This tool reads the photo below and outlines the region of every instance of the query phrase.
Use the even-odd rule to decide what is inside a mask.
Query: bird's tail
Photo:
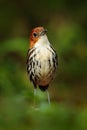
[[[40,90],[42,91],[46,91],[49,86],[50,85],[44,85],[46,86],[39,85]]]

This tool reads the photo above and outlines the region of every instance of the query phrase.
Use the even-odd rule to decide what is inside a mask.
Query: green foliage
[[[71,0],[72,1],[63,0],[59,1],[55,0],[55,1],[50,0],[39,1],[41,0],[36,1],[30,0],[20,1],[14,0],[16,1],[11,1],[1,0],[0,3],[0,47],[0,130],[43,130],[47,129],[54,130],[87,130],[87,69],[87,1],[83,0],[78,2]],[[36,26],[41,26],[42,25],[48,29],[48,34],[49,40],[52,44],[56,50],[58,54],[59,64],[58,70],[56,74],[56,78],[53,81],[49,88],[51,99],[51,105],[48,105],[47,98],[47,94],[43,93],[38,90],[36,100],[37,98],[36,106],[33,105],[34,96],[33,93],[33,85],[29,81],[26,70],[26,63],[27,53],[29,45],[28,46],[29,40],[29,34],[32,28]]]
[[[30,106],[28,102],[26,102],[25,98],[22,96],[17,96],[15,97],[13,96],[9,98],[6,97],[2,99],[0,111],[1,112],[0,117],[0,129],[5,130],[13,129],[22,130],[32,129],[33,130],[41,130],[48,129],[50,128],[51,130],[55,129],[66,130],[70,130],[82,129],[86,130],[87,128],[87,108],[79,110],[79,112],[77,112],[77,110],[71,108],[65,105],[61,104],[57,105],[58,104],[51,104],[50,106],[46,103],[42,103],[44,104],[39,106],[41,107],[37,108],[32,108],[34,107]]]

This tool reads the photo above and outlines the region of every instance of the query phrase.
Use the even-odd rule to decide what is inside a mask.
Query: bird
[[[48,88],[50,84],[53,79],[57,69],[58,63],[58,58],[57,54],[55,50],[52,46],[52,45],[49,41],[47,35],[47,29],[46,29],[42,26],[38,26],[40,27],[36,27],[33,29],[32,30],[30,34],[30,46],[27,53],[27,70],[28,76],[31,82],[33,83],[34,87],[34,94],[36,94],[36,91],[38,87],[41,91],[45,92],[46,90],[47,94],[49,105],[50,103],[50,98],[48,90]]]

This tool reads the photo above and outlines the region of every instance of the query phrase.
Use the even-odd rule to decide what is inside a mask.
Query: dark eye
[[[33,34],[34,37],[37,37],[37,33],[35,31]]]

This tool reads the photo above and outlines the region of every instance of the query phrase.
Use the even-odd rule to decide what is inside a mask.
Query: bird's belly
[[[39,71],[40,71],[40,73],[42,76],[43,77],[47,76],[51,68],[50,67],[48,63],[48,60],[43,60],[41,63],[41,67]]]
[[[44,86],[49,84],[52,79],[53,79],[57,64],[55,56],[56,56],[55,53],[56,52],[54,52],[48,48],[45,48],[43,47],[39,49],[38,48],[34,51],[36,52],[31,53],[30,51],[30,55],[31,54],[29,58],[29,66],[28,70],[30,75],[30,80],[32,80],[35,84]]]
[[[38,77],[37,80],[37,84],[45,86],[44,85],[50,84],[48,83],[52,80],[53,76],[53,70],[54,72],[53,66],[50,66],[49,63],[48,59],[42,60],[44,59],[38,61],[38,66],[34,67],[36,68],[35,71],[35,76]]]

